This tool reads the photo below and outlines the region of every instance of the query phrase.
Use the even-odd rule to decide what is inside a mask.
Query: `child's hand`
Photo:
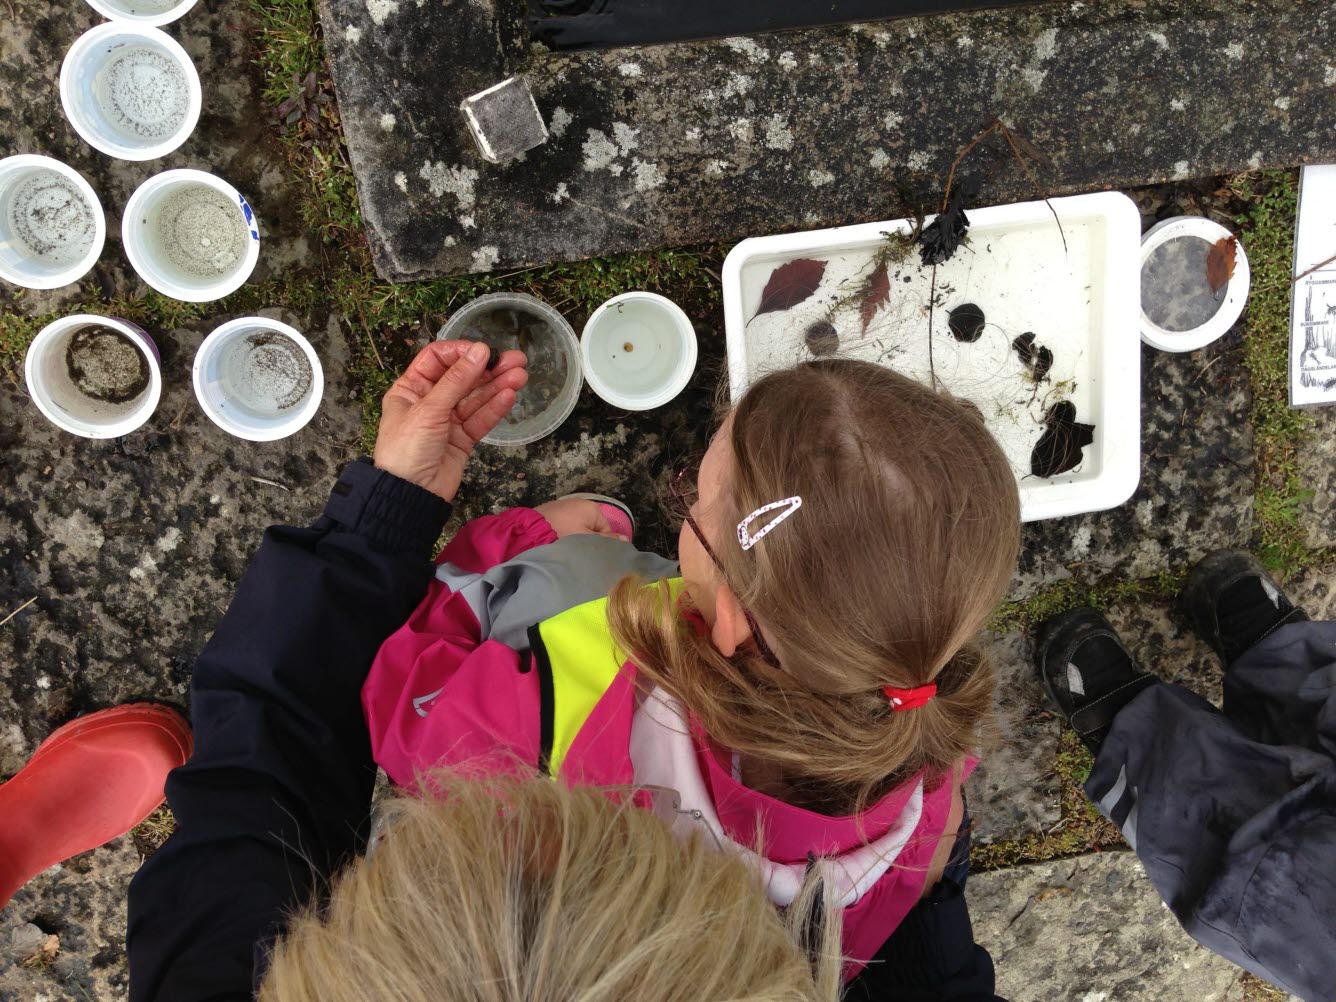
[[[576,534],[597,534],[628,542],[628,537],[613,532],[607,519],[596,502],[584,499],[568,498],[547,503],[536,508],[537,512],[543,515],[559,538]]]
[[[474,444],[491,432],[513,406],[517,392],[527,383],[526,358],[521,352],[505,352],[493,370],[486,369],[491,352],[485,345],[460,342],[434,342],[423,348],[385,395],[374,454],[375,466],[453,502]]]

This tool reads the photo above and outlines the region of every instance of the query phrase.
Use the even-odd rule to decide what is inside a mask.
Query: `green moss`
[[[287,277],[248,284],[223,300],[205,304],[182,302],[151,291],[140,295],[121,294],[110,300],[97,299],[88,283],[82,289],[88,296],[54,312],[30,315],[23,313],[27,293],[22,289],[11,293],[0,309],[0,370],[17,379],[28,345],[42,328],[59,318],[76,314],[118,317],[140,325],[154,334],[162,335],[189,324],[228,314],[243,314],[268,306],[283,306],[298,312],[307,312],[316,307],[321,298],[312,275],[297,273]]]
[[[1299,458],[1312,426],[1307,414],[1289,406],[1289,347],[1294,235],[1297,209],[1297,179],[1294,173],[1276,171],[1247,175],[1236,180],[1234,188],[1250,206],[1238,220],[1251,269],[1252,285],[1246,316],[1243,363],[1248,370],[1253,396],[1252,414],[1257,462],[1256,511],[1258,526],[1258,554],[1270,568],[1285,575],[1311,564],[1315,556],[1307,549],[1300,519],[1305,501],[1312,497],[1300,475]]]
[[[1049,830],[1018,839],[974,845],[971,856],[971,868],[976,871],[999,869],[1022,863],[1055,859],[1110,849],[1125,848],[1126,844],[1115,826],[1097,812],[1082,789],[1093,764],[1093,758],[1070,729],[1064,729],[1060,736],[1054,771],[1060,782],[1060,820]]]
[[[1109,577],[1091,583],[1072,577],[1044,588],[1028,599],[1003,604],[989,621],[988,629],[996,634],[1033,630],[1049,618],[1082,606],[1104,609],[1116,603],[1132,601],[1165,601],[1178,594],[1186,577],[1186,570],[1166,570],[1147,578],[1130,580],[1118,577]]]

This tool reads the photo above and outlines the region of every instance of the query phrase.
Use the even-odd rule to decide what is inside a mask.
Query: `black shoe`
[[[1182,603],[1197,633],[1210,643],[1227,667],[1244,652],[1282,625],[1309,620],[1309,616],[1290,601],[1256,558],[1243,550],[1219,550],[1205,556],[1191,571],[1182,596]]]
[[[1060,712],[1092,753],[1098,753],[1117,713],[1140,692],[1159,681],[1156,676],[1141,672],[1108,620],[1094,608],[1081,608],[1052,618],[1040,627],[1035,658],[1042,683]]]

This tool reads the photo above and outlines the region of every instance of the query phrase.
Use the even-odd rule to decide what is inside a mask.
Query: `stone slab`
[[[987,748],[966,789],[976,842],[990,842],[1014,839],[1050,829],[1060,819],[1060,786],[1054,768],[1061,723],[1047,708],[1048,703],[1033,666],[1033,644],[1029,637],[1016,633],[993,639],[989,644],[998,678],[997,710],[999,721],[998,739]]]
[[[111,1002],[128,998],[128,968],[124,953],[126,926],[126,897],[129,884],[142,859],[128,835],[52,868],[28,882],[0,912],[0,942],[8,946],[15,929],[29,923],[59,938],[59,951],[49,965],[30,968],[6,954],[0,956],[0,1000],[7,1002],[89,1002]]]
[[[120,246],[121,213],[131,194],[145,179],[171,168],[205,168],[230,182],[250,200],[261,222],[262,250],[252,281],[275,276],[306,259],[318,248],[318,239],[300,222],[270,110],[264,104],[250,36],[255,27],[243,4],[197,4],[188,15],[164,29],[188,51],[202,80],[203,108],[197,129],[180,149],[148,164],[113,160],[88,147],[75,133],[63,114],[57,85],[64,54],[79,35],[104,20],[85,3],[19,3],[0,17],[0,144],[0,157],[23,153],[47,155],[68,163],[91,181],[107,215],[107,242],[100,261],[82,283],[47,292],[25,291],[16,306],[31,315],[55,311],[74,302],[148,289],[136,276]],[[0,282],[0,290],[7,292],[13,288]]]
[[[371,248],[381,276],[398,280],[528,266],[618,252],[900,217],[930,193],[936,199],[952,160],[995,117],[1007,121],[1052,158],[1039,183],[1046,194],[1072,193],[1336,158],[1336,91],[1326,82],[1336,0],[1188,0],[1055,3],[690,43],[557,54],[527,42],[522,0],[423,2],[321,0],[322,19]],[[518,163],[490,165],[477,154],[457,107],[461,99],[518,72],[527,75],[552,136]],[[996,135],[981,145],[961,169],[980,184],[980,205],[1033,197],[1034,187]]]
[[[974,875],[969,880],[967,893],[977,941],[991,952],[997,971],[997,993],[1006,998],[1036,1002],[1160,1002],[1191,999],[1195,1002],[1242,1002],[1242,970],[1191,941],[1159,899],[1136,858],[1128,852],[1109,852]]]

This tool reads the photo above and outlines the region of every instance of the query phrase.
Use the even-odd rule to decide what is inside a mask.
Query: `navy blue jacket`
[[[424,595],[433,574],[432,551],[451,510],[446,502],[363,461],[345,467],[319,520],[310,528],[272,527],[266,534],[224,618],[196,664],[191,687],[195,753],[167,781],[167,798],[179,828],[139,871],[130,887],[128,941],[131,1002],[239,1002],[250,999],[264,972],[266,952],[291,912],[323,892],[331,875],[365,849],[375,771],[359,693],[379,644],[405,621]],[[850,988],[849,1000],[994,1002],[992,959],[973,943],[963,897],[954,883],[944,880],[935,899],[917,907],[882,949],[894,965],[873,963]]]

